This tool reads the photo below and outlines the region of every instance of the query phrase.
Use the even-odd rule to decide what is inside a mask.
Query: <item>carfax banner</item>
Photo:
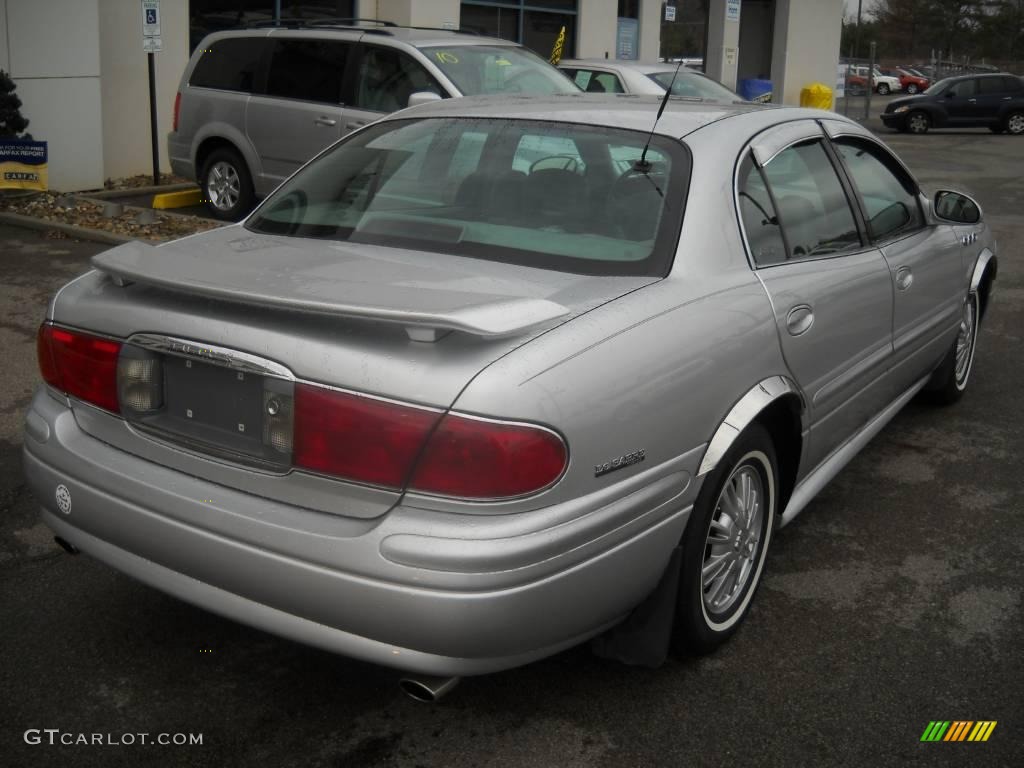
[[[46,190],[48,186],[48,155],[47,142],[16,140],[0,140],[0,189],[23,189]]]

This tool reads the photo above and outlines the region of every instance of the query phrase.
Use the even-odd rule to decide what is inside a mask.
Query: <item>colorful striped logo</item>
[[[998,721],[930,721],[920,739],[923,742],[935,742],[939,741],[954,742],[961,742],[965,741],[976,742],[988,741]]]

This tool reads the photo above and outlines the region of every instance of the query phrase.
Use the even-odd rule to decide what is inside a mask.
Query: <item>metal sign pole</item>
[[[149,96],[152,162],[153,180],[154,185],[160,185],[158,129],[155,70],[155,55],[152,51],[147,54],[148,64]]]
[[[872,96],[874,89],[874,73],[876,57],[876,42],[871,42],[869,48],[869,60],[867,78],[866,95],[864,113],[864,118],[865,123],[869,119]]]

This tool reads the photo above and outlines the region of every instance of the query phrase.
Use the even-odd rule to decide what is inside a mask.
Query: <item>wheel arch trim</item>
[[[801,404],[801,419],[806,412],[803,396],[793,381],[781,374],[763,379],[748,390],[733,406],[719,425],[708,444],[698,470],[697,477],[702,477],[713,470],[742,432],[771,404],[786,396],[796,396]]]
[[[984,248],[976,259],[970,283],[970,291],[974,292],[978,290],[981,284],[990,263],[995,270],[997,266],[997,261],[994,253],[990,249]]]

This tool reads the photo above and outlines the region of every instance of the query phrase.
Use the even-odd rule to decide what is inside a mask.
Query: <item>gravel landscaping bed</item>
[[[78,226],[138,239],[159,241],[172,239],[218,227],[216,222],[199,218],[179,216],[156,211],[129,208],[115,204],[102,204],[71,195],[60,195],[50,192],[41,192],[27,196],[15,196],[0,197],[0,211],[30,216],[38,220]],[[57,238],[67,237],[67,234],[55,231],[49,236]]]

